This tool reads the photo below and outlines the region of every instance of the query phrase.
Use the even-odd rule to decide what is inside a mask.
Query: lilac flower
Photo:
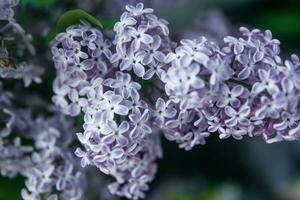
[[[134,123],[134,127],[131,131],[130,133],[130,137],[134,139],[141,138],[142,138],[146,135],[144,134],[149,134],[153,131],[151,129],[146,123],[149,117],[149,113],[148,110],[146,110],[142,113],[139,111],[136,112],[130,115],[129,114],[130,121]]]
[[[140,112],[141,109],[146,109],[148,107],[147,103],[143,100],[140,99],[140,97],[139,93],[134,90],[132,90],[130,94],[131,94],[131,101],[127,102],[128,103],[127,106],[130,106],[131,110],[131,114],[132,113]]]
[[[255,112],[255,116],[259,119],[263,119],[267,117],[268,117],[275,118],[273,119],[279,118],[279,109],[283,107],[283,104],[277,99],[270,99],[264,96],[262,97],[261,98],[261,102],[262,106]]]
[[[129,16],[129,14],[125,12],[125,13],[122,14],[120,18],[120,22],[116,22],[114,26],[114,30],[118,33],[120,33],[124,31],[125,27],[134,25],[138,22],[133,17]]]
[[[143,55],[140,53],[135,54],[131,51],[133,50],[129,50],[129,54],[126,57],[122,62],[120,65],[120,67],[121,71],[128,70],[126,71],[133,69],[135,73],[138,77],[142,77],[145,73],[145,71],[144,67],[141,62],[142,62],[143,58]]]
[[[87,86],[90,81],[92,82],[99,77],[98,76],[102,77],[109,72],[109,68],[111,64],[109,61],[111,54],[110,47],[111,49],[111,44],[103,38],[104,36],[99,30],[91,28],[89,24],[84,24],[75,25],[68,28],[66,33],[58,35],[52,45],[52,49],[53,57],[57,71],[59,75],[55,81],[55,83],[60,85],[59,88],[70,88],[70,91],[63,91],[62,94],[57,96],[54,100],[56,104],[62,106],[65,113],[74,116],[79,114],[82,108],[86,106],[85,100],[77,95],[85,92],[81,91],[84,87],[87,91]],[[64,100],[67,95],[70,101]],[[90,50],[85,50],[87,45]],[[56,93],[60,93],[60,91],[55,90]]]
[[[82,51],[81,50],[81,45],[78,43],[74,41],[71,45],[72,45],[70,49],[66,53],[66,55],[74,59],[75,64],[76,64],[80,63],[80,59],[87,59],[88,57],[87,53],[86,53]]]
[[[233,73],[233,71],[228,65],[225,60],[217,59],[213,61],[209,61],[208,65],[210,72],[211,70],[210,84],[215,85],[223,81],[230,79]]]
[[[277,81],[274,77],[274,75],[272,75],[272,71],[270,70],[266,71],[262,69],[259,69],[258,72],[259,77],[261,81],[262,82],[258,82],[253,85],[251,93],[252,92],[253,94],[257,94],[265,90],[266,90],[270,93],[268,94],[275,94],[279,92],[279,90],[276,84]]]
[[[247,134],[247,131],[243,129],[237,129],[239,130],[233,129],[226,129],[224,133],[222,133],[219,135],[220,139],[225,139],[230,137],[231,135],[234,139],[239,140],[243,139],[243,136]]]
[[[10,111],[14,117],[9,123],[12,123],[13,133],[18,133],[18,135],[10,135],[14,142],[10,143],[5,137],[4,139],[3,148],[0,148],[1,155],[0,158],[0,165],[1,173],[4,175],[13,177],[19,174],[25,177],[25,188],[22,190],[21,195],[23,199],[39,199],[43,197],[50,200],[61,198],[67,193],[70,194],[70,198],[81,200],[82,196],[78,194],[77,198],[71,195],[69,190],[76,189],[80,194],[82,189],[81,186],[77,184],[78,180],[72,174],[81,174],[76,165],[77,165],[69,151],[68,147],[72,138],[67,134],[61,134],[72,130],[72,123],[58,114],[45,118],[40,116],[35,119],[29,114],[28,110],[19,110],[15,109]],[[72,182],[72,188],[68,187],[60,188],[60,190],[54,194],[56,184],[58,184],[57,170],[64,164],[71,166],[73,167],[69,171],[69,177],[65,177],[65,182]],[[23,138],[32,142],[32,146],[24,146],[22,143]],[[55,162],[60,159],[59,163]]]
[[[191,41],[185,40],[181,42],[184,46],[183,45],[183,50],[185,53],[184,57],[182,58],[182,62],[180,63],[184,66],[187,66],[191,64],[192,61],[198,62],[198,63],[206,65],[207,62],[209,58],[208,57],[205,53],[201,52],[201,48],[199,52],[199,50],[197,50],[197,46],[201,46],[200,45],[195,43],[195,41]]]
[[[250,54],[242,54],[237,56],[237,61],[241,64],[243,68],[241,70],[238,74],[238,78],[242,80],[248,79],[251,74],[255,73],[256,68],[254,67],[257,67],[257,63],[255,63],[252,59]]]
[[[84,98],[79,98],[79,96],[78,92],[74,89],[72,89],[68,94],[68,96],[70,100],[72,103],[68,106],[69,112],[71,116],[75,116],[79,115],[80,111],[80,108],[86,106],[87,104],[87,100]]]
[[[145,8],[144,10],[144,6],[143,3],[138,3],[135,7],[130,5],[128,5],[125,7],[127,11],[131,13],[134,17],[138,17],[144,14],[151,13],[153,12],[153,9],[149,8]]]
[[[239,107],[240,105],[240,101],[239,97],[241,97],[245,90],[241,85],[237,85],[235,86],[230,90],[227,85],[222,85],[222,90],[221,88],[222,96],[217,103],[217,106],[222,107],[224,107],[230,103],[231,106],[235,107]]]
[[[244,104],[240,109],[239,111],[234,110],[232,107],[226,106],[225,108],[225,112],[229,118],[229,119],[226,120],[225,123],[228,127],[233,127],[237,125],[247,126],[251,123],[250,122],[248,118],[248,117],[251,111],[249,106],[246,104]]]
[[[298,103],[297,98],[298,100],[299,96],[300,95],[296,94],[296,91],[291,80],[285,78],[281,80],[281,87],[282,89],[274,98],[279,100],[280,101],[284,104],[285,104],[285,107],[296,107]]]
[[[87,46],[89,49],[93,50],[97,49],[96,48],[95,40],[97,39],[97,35],[94,33],[90,33],[87,31],[86,31],[82,33],[82,36],[83,40],[79,43],[83,46]]]
[[[77,148],[75,152],[75,155],[80,158],[81,158],[81,166],[84,167],[91,164],[90,158],[89,157],[87,153],[83,151],[79,148]]]
[[[171,118],[175,116],[176,112],[177,111],[173,108],[168,106],[168,102],[167,105],[162,98],[159,98],[156,102],[155,109],[156,107],[155,114],[152,115],[155,117],[155,122],[157,125],[157,126],[162,128],[165,122],[165,118]]]
[[[274,129],[278,130],[279,131],[283,131],[289,128],[291,128],[295,126],[297,122],[300,118],[300,117],[299,113],[295,113],[297,112],[290,113],[285,111],[281,113],[281,120],[283,121],[274,124]]]
[[[0,14],[1,12],[0,16],[0,20],[11,20],[14,16],[14,12],[13,8],[20,2],[17,0],[3,0],[5,1],[1,1],[0,6]]]
[[[107,124],[104,125],[105,132],[108,132],[102,139],[104,143],[109,144],[110,144],[116,141],[121,147],[126,146],[127,146],[129,142],[126,136],[122,135],[125,133],[129,130],[129,123],[125,121],[122,122],[118,128],[118,125],[113,121],[108,121]]]
[[[103,106],[105,108],[109,111],[110,115],[113,115],[115,113],[119,115],[127,115],[129,110],[128,109],[127,107],[121,104],[122,100],[123,100],[122,96],[118,95],[111,94],[107,94],[107,99],[108,100],[104,101]]]
[[[284,74],[285,74],[287,78],[293,82],[294,86],[298,89],[300,88],[300,83],[299,78],[300,74],[299,67],[300,64],[298,56],[294,55],[292,55],[291,58],[292,59],[291,61],[287,60],[285,62],[285,67],[280,68]]]
[[[72,184],[71,180],[73,179],[73,174],[74,166],[70,165],[61,166],[57,171],[55,175],[56,177],[57,175],[58,179],[56,183],[56,188],[58,191],[62,191],[63,190],[70,184]]]
[[[126,6],[127,11],[121,17],[121,21],[116,23],[114,30],[116,34],[114,42],[116,46],[116,53],[112,57],[112,62],[115,63],[120,61],[120,70],[134,70],[134,72],[138,77],[142,77],[149,80],[155,73],[153,69],[149,71],[146,66],[151,66],[151,68],[165,63],[165,57],[167,53],[171,52],[172,45],[168,36],[169,31],[166,25],[167,23],[163,20],[158,19],[155,15],[151,14],[154,10],[150,9],[144,9],[144,4],[140,3],[135,6]]]
[[[109,78],[105,80],[103,84],[114,89],[116,89],[115,90],[117,94],[121,94],[123,97],[123,98],[127,99],[133,90],[136,92],[141,89],[141,85],[139,83],[131,81],[131,77],[129,74],[120,72],[117,72],[116,75],[116,79]]]
[[[150,44],[154,42],[153,38],[148,34],[144,33],[148,30],[148,27],[145,25],[142,25],[138,26],[137,30],[133,28],[131,28],[127,30],[129,35],[130,36],[134,38],[134,40],[132,42],[132,46],[133,52],[135,52],[140,48],[141,44],[141,43],[146,44]]]
[[[111,149],[107,146],[105,144],[102,148],[101,153],[102,151],[101,155],[98,155],[94,157],[94,162],[101,163],[100,165],[104,165],[106,166],[105,168],[110,170],[108,171],[110,171],[114,169],[116,165],[116,161],[121,158],[124,154],[124,150],[118,147],[114,148],[115,149]]]
[[[224,125],[221,123],[220,118],[216,117],[213,117],[212,119],[207,122],[209,126],[208,127],[208,131],[211,133],[217,132],[217,130],[220,134],[224,134],[225,132]]]
[[[161,51],[160,53],[159,49],[161,45],[161,39],[158,35],[154,35],[156,36],[153,36],[153,41],[146,47],[144,53],[142,50],[143,55],[143,59],[142,63],[145,65],[148,65],[154,61],[155,58],[157,61],[164,62],[165,58],[165,56]]]
[[[232,45],[234,50],[234,54],[239,55],[237,54],[241,54],[244,50],[244,45],[242,40],[238,40],[237,38],[230,36],[228,36],[224,38],[224,42],[227,43],[233,44]]]
[[[155,16],[152,9],[144,9],[144,4],[140,3],[135,6],[126,6],[126,10],[114,27],[115,38],[111,43],[103,33],[84,23],[70,27],[65,33],[58,35],[53,44],[53,57],[58,75],[53,86],[56,95],[53,99],[66,114],[74,116],[84,114],[83,132],[76,135],[83,147],[77,149],[75,153],[81,160],[81,166],[91,165],[112,176],[116,181],[108,186],[112,194],[137,200],[145,197],[149,182],[153,180],[156,170],[155,160],[161,156],[160,135],[152,132],[160,129],[168,140],[177,142],[180,148],[190,150],[197,145],[204,145],[209,134],[216,133],[222,140],[231,137],[239,140],[246,136],[262,135],[266,142],[300,139],[299,113],[298,109],[299,95],[298,71],[299,60],[295,55],[283,66],[279,53],[279,41],[272,38],[271,31],[240,29],[241,37],[227,36],[222,47],[203,37],[192,40],[182,39],[177,49],[168,36],[169,32],[166,21]],[[57,137],[47,145],[56,146]],[[60,186],[66,180],[60,180]]]

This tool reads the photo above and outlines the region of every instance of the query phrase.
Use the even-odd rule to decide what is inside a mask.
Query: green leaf
[[[111,18],[113,19],[107,19],[101,20],[102,24],[104,29],[110,29],[114,27],[115,23],[119,21],[119,19],[115,18]]]
[[[59,19],[56,26],[56,34],[57,34],[66,30],[66,28],[72,25],[81,23],[80,22],[80,20],[84,20],[88,22],[93,26],[100,28],[103,28],[102,23],[97,19],[85,11],[81,9],[73,9],[75,10],[71,10],[64,13]]]
[[[299,23],[300,13],[297,11],[288,10],[290,11],[278,11],[268,12],[256,17],[256,24],[263,27],[270,29],[275,34],[287,37],[294,37],[299,35],[300,33],[300,28]]]
[[[84,116],[85,115],[81,114],[75,118],[75,125],[81,127],[82,127],[82,126],[84,123]]]
[[[51,42],[55,37],[58,34],[65,31],[67,27],[71,26],[72,25],[79,24],[81,23],[80,20],[84,20],[88,22],[93,26],[99,28],[103,28],[103,26],[101,22],[96,18],[91,15],[85,11],[81,9],[75,9],[66,12],[63,14],[62,14],[57,23],[55,29],[53,29],[49,32],[47,37],[46,40],[47,43]]]
[[[21,200],[20,194],[21,192],[21,190],[24,186],[24,178],[20,177],[14,178],[12,179],[0,176],[0,200]]]

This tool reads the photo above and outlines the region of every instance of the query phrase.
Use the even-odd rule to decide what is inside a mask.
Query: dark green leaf
[[[287,37],[291,37],[298,36],[300,33],[300,28],[299,24],[300,14],[298,11],[275,11],[273,12],[267,12],[260,16],[258,16],[256,21],[257,25],[270,29],[274,34],[281,35]]]
[[[101,20],[102,24],[104,29],[110,29],[114,27],[115,23],[119,21],[119,19],[115,18],[111,18],[113,19],[107,19]]]
[[[0,176],[0,200],[21,200],[20,194],[21,192],[21,190],[24,186],[24,178],[20,177],[15,178],[11,179],[9,178],[5,178]]]
[[[100,21],[94,17],[83,10],[79,9],[73,9],[75,10],[71,10],[64,13],[59,19],[56,26],[56,34],[57,34],[66,30],[66,28],[72,25],[81,23],[80,22],[80,20],[84,20],[88,22],[93,26],[100,28],[104,28],[103,27]]]
[[[103,28],[102,23],[97,19],[85,11],[81,9],[75,9],[66,12],[60,17],[56,25],[55,29],[51,30],[48,34],[47,39],[46,38],[47,43],[51,42],[57,34],[65,31],[67,27],[73,25],[82,23],[79,21],[83,20],[88,22],[93,26],[99,28]]]

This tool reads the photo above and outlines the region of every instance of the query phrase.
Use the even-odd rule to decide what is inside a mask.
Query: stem
[[[227,82],[235,83],[243,86],[250,90],[251,90],[252,86],[249,84],[245,83],[245,82],[233,79],[229,79]]]

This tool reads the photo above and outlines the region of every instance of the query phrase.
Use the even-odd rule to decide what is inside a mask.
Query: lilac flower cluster
[[[43,68],[36,66],[33,62],[29,61],[21,61],[17,58],[24,56],[28,51],[31,55],[35,55],[35,49],[31,43],[32,39],[31,35],[26,33],[22,27],[18,24],[14,18],[14,12],[13,8],[20,2],[17,0],[4,0],[0,2],[0,20],[3,20],[4,26],[0,27],[0,41],[2,45],[0,48],[0,78],[6,78],[23,79],[24,83],[26,87],[30,85],[33,81],[37,83],[42,82],[40,77],[44,72]],[[7,52],[9,52],[6,42],[10,42],[13,41],[16,47],[14,51],[16,55],[11,55]]]
[[[0,116],[1,122],[4,122],[4,127],[1,127],[0,134],[0,172],[2,176],[14,177],[19,174],[26,178],[25,187],[20,194],[24,200],[37,200],[43,198],[49,200],[68,199],[77,199],[79,200],[83,198],[84,184],[84,177],[74,157],[69,150],[69,146],[73,139],[70,134],[65,134],[75,129],[72,122],[61,114],[56,114],[51,117],[38,116],[35,120],[32,117],[29,110],[19,109],[12,108],[12,94],[1,89],[0,104]],[[23,141],[27,141],[25,146]]]
[[[0,20],[9,20],[13,18],[14,16],[14,12],[13,8],[19,3],[19,0],[2,0],[0,3]]]
[[[208,130],[208,124],[206,120],[211,117],[210,114],[215,112],[214,107],[216,99],[219,95],[220,91],[223,91],[220,85],[230,78],[233,72],[230,66],[229,61],[224,53],[213,43],[202,37],[196,40],[182,40],[181,45],[177,47],[173,53],[168,54],[166,59],[169,64],[169,68],[162,75],[161,79],[165,84],[165,91],[169,99],[164,105],[165,109],[164,113],[168,113],[163,124],[159,124],[164,130],[166,137],[170,140],[178,142],[181,148],[189,150],[194,146],[198,144],[205,144],[205,137],[209,136],[211,131]],[[160,107],[157,101],[156,110]]]
[[[169,38],[168,22],[152,14],[153,9],[148,8],[144,9],[143,3],[140,3],[135,6],[126,5],[126,11],[122,15],[120,21],[115,24],[114,28],[115,34],[116,32],[114,43],[116,46],[116,53],[112,55],[111,62],[114,63],[118,61],[120,62],[119,66],[121,71],[133,71],[135,75],[144,79],[147,80],[152,78],[155,73],[159,77],[165,64],[165,57],[167,53],[171,52],[174,45]]]
[[[53,101],[66,115],[83,117],[83,131],[76,134],[84,149],[78,148],[75,153],[81,160],[81,166],[94,165],[104,173],[112,176],[117,180],[109,186],[111,193],[137,200],[145,197],[149,182],[153,180],[156,170],[155,160],[161,156],[160,141],[160,132],[168,139],[179,143],[179,147],[188,150],[199,144],[205,144],[207,136],[217,133],[222,140],[231,137],[239,140],[247,135],[251,137],[261,134],[268,143],[286,140],[299,140],[300,121],[298,108],[300,83],[299,58],[294,55],[283,64],[280,55],[279,40],[273,39],[270,31],[249,30],[241,27],[241,37],[226,36],[222,47],[203,37],[192,40],[183,39],[177,47],[170,39],[166,21],[155,16],[152,9],[144,8],[143,3],[134,6],[126,6],[126,10],[114,27],[115,37],[112,44],[101,31],[93,28],[85,22],[70,27],[63,33],[58,34],[51,47],[57,74],[53,87],[55,94]]]
[[[152,9],[143,9],[143,4],[139,4],[135,7],[127,7],[128,12],[123,15],[121,21],[114,26],[117,33],[114,45],[109,42],[100,31],[83,22],[81,25],[71,26],[64,33],[58,34],[52,46],[53,58],[58,75],[54,83],[54,90],[56,94],[53,98],[54,103],[62,108],[65,113],[72,116],[78,116],[82,110],[84,116],[83,133],[77,133],[79,141],[84,145],[84,150],[78,148],[75,153],[81,159],[81,166],[93,165],[100,169],[103,173],[112,175],[117,181],[109,185],[111,193],[133,199],[139,199],[145,196],[144,192],[148,189],[148,184],[154,177],[156,170],[155,160],[161,156],[159,134],[154,133],[149,125],[150,113],[149,105],[140,97],[141,85],[133,80],[131,74],[123,72],[132,70],[137,76],[149,79],[156,73],[160,72],[159,68],[153,69],[156,65],[161,64],[159,60],[164,60],[164,54],[169,51],[162,41],[168,41],[168,30],[164,21],[151,14]],[[147,73],[141,62],[146,62],[149,67]],[[136,59],[139,53],[139,59],[143,57],[143,61]],[[145,13],[150,20],[146,21]],[[131,57],[126,56],[129,51]]]
[[[74,130],[72,120],[66,118],[60,114],[55,114],[50,117],[39,116],[34,119],[31,114],[29,109],[17,109],[14,103],[13,93],[5,91],[2,86],[5,85],[5,80],[0,80],[0,87],[0,172],[2,176],[13,177],[20,175],[25,176],[25,187],[20,194],[24,200],[37,200],[41,199],[54,200],[63,199],[67,200],[72,199],[83,199],[84,183],[84,177],[74,157],[70,151],[70,144],[73,140],[70,134],[65,134],[70,131]],[[0,49],[0,77],[4,79],[23,79],[25,86],[29,86],[32,81],[40,83],[41,80],[39,76],[43,73],[43,69],[35,66],[30,62],[24,61],[19,61],[18,57],[26,54],[26,49],[33,54],[34,50],[30,42],[31,38],[14,19],[13,7],[17,5],[18,1],[9,0],[0,2],[0,19],[8,21],[6,25],[0,28],[1,41],[2,45]],[[16,43],[15,55],[9,55],[9,48],[5,43],[10,40]],[[16,36],[21,36],[21,41],[15,39]]]
[[[43,82],[40,76],[43,74],[44,70],[43,68],[37,67],[37,66],[30,62],[26,62],[26,61],[19,63],[15,63],[14,59],[10,57],[6,48],[0,48],[0,58],[3,62],[0,63],[0,77],[6,79],[23,79],[24,86],[26,87],[30,86],[32,82],[39,83]]]
[[[177,141],[183,149],[189,150],[196,144],[204,144],[207,136],[216,132],[222,140],[231,136],[236,139],[241,139],[246,135],[253,136],[262,135],[268,143],[286,140],[299,140],[299,111],[298,107],[299,97],[298,93],[299,87],[299,58],[295,55],[283,65],[279,55],[279,41],[273,38],[270,31],[263,32],[256,29],[252,31],[242,27],[241,31],[242,37],[238,38],[229,36],[224,38],[225,44],[222,49],[203,38],[196,40],[183,40],[174,53],[167,56],[170,60],[170,67],[162,76],[162,80],[165,84],[165,89],[169,99],[165,104],[171,109],[177,109],[177,114],[162,125],[168,139]]]
[[[25,183],[26,189],[22,189],[22,196],[24,200],[39,199],[43,196],[50,200],[61,199],[67,200],[68,199],[84,199],[83,195],[85,188],[84,189],[85,181],[84,176],[70,150],[70,144],[74,137],[70,137],[71,135],[65,134],[75,129],[71,121],[60,115],[55,115],[49,118],[39,117],[31,124],[35,127],[26,127],[28,135],[29,132],[30,137],[34,137],[34,144],[33,146],[35,150],[31,155],[31,163],[22,173],[27,179]]]
[[[111,49],[110,51],[111,44],[108,39],[104,39],[103,34],[98,30],[90,27],[90,25],[84,23],[80,25],[69,27],[65,33],[58,34],[51,48],[58,75],[56,79],[54,80],[53,89],[56,95],[52,98],[55,104],[61,107],[64,113],[73,116],[79,115],[83,107],[88,106],[87,98],[81,97],[85,95],[80,91],[84,88],[89,86],[92,81],[97,85],[97,81],[95,81],[98,77],[102,77],[111,72],[113,68],[109,61],[111,54]]]

